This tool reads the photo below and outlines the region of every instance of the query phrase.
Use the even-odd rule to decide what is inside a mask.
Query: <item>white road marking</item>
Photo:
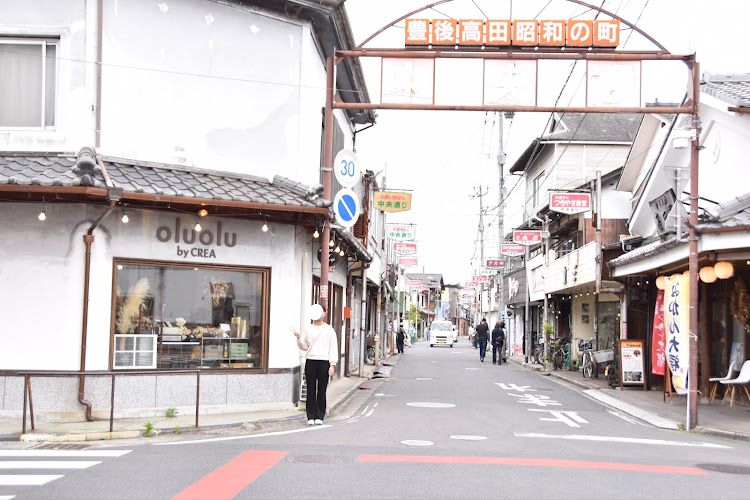
[[[536,391],[536,389],[534,389],[529,386],[518,386],[517,384],[513,384],[495,383],[495,385],[497,385],[503,389],[506,390],[513,390],[521,392],[530,391]]]
[[[554,418],[540,418],[539,420],[545,421],[560,422],[564,423],[570,427],[574,427],[579,428],[578,423],[589,423],[577,414],[577,412],[551,410],[529,409],[529,411],[544,412],[551,414]]]
[[[486,440],[487,438],[486,436],[470,435],[451,435],[450,438],[460,440],[466,440],[473,441]]]
[[[0,500],[10,500],[16,497],[14,496],[16,495],[0,495]]]
[[[631,438],[611,436],[572,435],[552,435],[536,433],[513,433],[517,437],[541,438],[550,439],[577,440],[600,442],[612,442],[638,444],[669,446],[683,446],[692,447],[715,448],[730,449],[733,447],[703,442],[693,443],[689,442],[639,438]]]
[[[425,377],[419,377],[421,378],[416,378],[416,380],[421,381],[428,381],[433,380],[433,378]]]
[[[228,441],[233,440],[257,438],[262,437],[284,435],[323,429],[331,427],[331,425],[317,425],[315,426],[311,426],[307,428],[303,428],[286,431],[281,431],[250,435],[216,438],[211,438],[195,440],[161,443],[154,443],[153,446],[163,446],[176,445],[191,444],[211,442]]]
[[[63,477],[63,475],[0,475],[0,486],[19,486],[42,485],[59,478]]]
[[[608,414],[609,413],[628,422],[633,424],[637,424],[643,426],[647,426],[641,422],[638,421],[627,416],[611,410],[608,410]]]
[[[133,450],[0,450],[0,458],[9,457],[119,457],[131,452]]]
[[[468,370],[479,370],[479,368],[471,367],[468,367],[464,369]]]
[[[11,461],[7,462],[0,462],[0,469],[83,469],[102,463],[99,461]]]
[[[526,404],[533,404],[544,407],[549,406],[561,406],[562,404],[552,399],[548,396],[542,395],[522,394],[518,394],[508,393],[508,395],[518,398],[517,401],[518,402]]]
[[[376,397],[395,397],[397,396],[393,394],[389,394],[377,393],[373,395]]]
[[[454,404],[446,403],[424,402],[414,402],[412,403],[407,403],[407,406],[427,408],[451,408],[457,406]]]
[[[403,440],[405,441],[401,441],[401,444],[412,446],[430,446],[434,445],[434,443],[430,441],[422,440]]]

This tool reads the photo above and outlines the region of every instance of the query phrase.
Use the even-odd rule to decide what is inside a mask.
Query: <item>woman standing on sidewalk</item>
[[[313,304],[309,310],[308,319],[314,323],[307,326],[302,334],[292,327],[293,332],[297,340],[298,349],[306,351],[305,373],[307,388],[306,412],[308,420],[307,425],[322,425],[326,412],[326,392],[329,379],[335,372],[335,366],[338,359],[338,346],[336,334],[332,327],[325,322],[326,311],[320,304]]]
[[[505,338],[504,328],[505,326],[504,322],[496,322],[495,327],[492,331],[492,354],[493,364],[502,365],[502,358],[503,346]]]

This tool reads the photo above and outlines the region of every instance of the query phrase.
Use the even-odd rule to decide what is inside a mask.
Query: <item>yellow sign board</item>
[[[388,212],[399,212],[411,210],[411,193],[383,191],[376,191],[374,194],[374,206],[376,209]]]

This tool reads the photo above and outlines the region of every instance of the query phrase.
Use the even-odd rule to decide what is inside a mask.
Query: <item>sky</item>
[[[377,110],[377,125],[356,135],[356,153],[364,169],[382,173],[377,178],[388,189],[412,191],[412,211],[386,215],[388,223],[415,223],[420,266],[407,271],[442,274],[446,284],[459,284],[469,279],[484,259],[498,257],[499,172],[496,158],[500,147],[499,114],[482,112]],[[750,73],[750,63],[745,24],[750,16],[750,0],[603,0],[591,2],[632,22],[675,55],[695,53],[704,73]],[[566,0],[454,0],[412,17],[430,18],[481,19],[486,17],[496,19],[592,19],[594,12]],[[507,201],[504,208],[506,233],[523,222],[523,185],[513,189],[520,177],[506,175],[509,169],[532,140],[546,132],[549,113],[523,113],[503,122],[503,150],[507,155],[505,184]],[[345,5],[357,44],[404,15],[433,2],[426,0],[347,0]],[[686,76],[683,63],[643,63],[643,96],[645,100],[680,101],[685,94]],[[540,98],[552,103],[559,96],[560,106],[581,103],[583,72],[579,63],[565,86],[565,81],[571,73],[570,62],[549,64],[539,90]],[[365,48],[404,48],[404,23],[400,22],[366,44]],[[380,89],[380,58],[360,58],[372,102],[377,102]],[[654,50],[654,46],[634,31],[628,38],[629,31],[621,34],[620,50]],[[442,81],[454,78],[459,86],[467,75],[459,67],[437,76]],[[480,205],[483,224],[480,232]]]

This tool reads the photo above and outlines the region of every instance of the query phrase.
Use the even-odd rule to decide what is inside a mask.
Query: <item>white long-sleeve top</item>
[[[297,340],[298,348],[306,352],[306,359],[319,360],[327,360],[332,365],[336,365],[339,359],[337,337],[335,331],[330,325],[325,323],[321,325],[309,324]]]

